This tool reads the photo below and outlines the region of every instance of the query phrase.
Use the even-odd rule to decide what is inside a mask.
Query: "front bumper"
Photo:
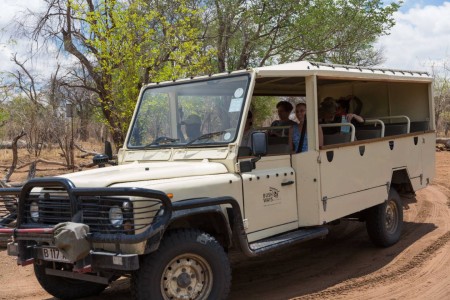
[[[22,189],[0,189],[0,201],[12,195],[18,198],[17,222],[14,229],[0,224],[0,240],[13,240],[8,245],[8,255],[17,256],[19,265],[31,264],[37,260],[45,261],[40,252],[43,247],[54,247],[53,228],[55,224],[31,224],[28,217],[27,204],[31,201],[41,201],[34,195],[30,196],[32,189],[56,189],[65,191],[68,212],[64,211],[69,216],[64,220],[84,224],[83,220],[96,220],[92,216],[92,204],[96,201],[103,201],[104,197],[126,196],[135,199],[149,202],[140,205],[141,209],[151,209],[154,213],[141,214],[133,220],[140,223],[133,223],[131,232],[115,232],[96,230],[100,227],[91,226],[91,231],[86,238],[91,244],[91,253],[81,261],[71,262],[74,266],[74,270],[79,269],[130,271],[136,270],[139,266],[138,256],[142,251],[128,251],[139,246],[147,244],[146,252],[152,252],[159,243],[172,215],[172,204],[167,195],[159,191],[139,188],[76,188],[70,180],[63,178],[40,178],[31,180],[24,185]],[[43,201],[50,206],[53,199],[51,192]],[[62,201],[59,194],[55,201]],[[133,209],[138,210],[137,204]],[[84,211],[91,208],[89,212]],[[85,205],[86,201],[89,206]]]
[[[75,262],[66,262],[75,265],[74,272],[79,273],[102,271],[108,270],[113,271],[133,271],[139,269],[139,258],[137,254],[122,254],[100,251],[91,251],[89,255],[82,260]],[[24,260],[17,262],[23,266],[31,264],[37,261],[53,261],[63,263],[62,261],[48,260],[45,258],[44,249],[49,249],[52,247],[44,247],[36,245],[27,248],[28,257]],[[7,254],[10,256],[20,256],[19,244],[15,242],[12,242],[7,244]]]

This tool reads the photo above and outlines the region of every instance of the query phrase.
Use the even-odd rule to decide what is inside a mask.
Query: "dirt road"
[[[326,239],[313,241],[295,246],[280,252],[255,259],[247,260],[236,254],[231,255],[233,270],[233,279],[230,299],[405,299],[450,299],[450,201],[450,152],[439,152],[437,156],[437,169],[436,178],[431,186],[417,193],[416,198],[404,198],[404,214],[405,224],[402,239],[398,244],[386,249],[375,248],[369,240],[363,223],[353,222],[344,222],[331,228],[331,233]],[[34,277],[31,267],[16,267],[13,259],[6,256],[5,250],[0,250],[0,299],[54,299],[41,289]],[[130,299],[129,279],[120,279],[98,297],[89,299]]]

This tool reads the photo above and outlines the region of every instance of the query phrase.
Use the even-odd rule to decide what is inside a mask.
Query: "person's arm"
[[[347,121],[351,123],[352,121],[353,120],[354,120],[359,123],[364,123],[365,121],[363,120],[365,119],[360,116],[356,114],[348,114],[346,115]]]

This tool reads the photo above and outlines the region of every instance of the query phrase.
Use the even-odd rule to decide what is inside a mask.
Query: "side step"
[[[249,244],[250,250],[256,252],[260,254],[281,248],[298,243],[321,237],[322,237],[328,234],[328,229],[324,227],[313,227],[315,228],[302,229],[265,239],[259,240],[255,242]]]

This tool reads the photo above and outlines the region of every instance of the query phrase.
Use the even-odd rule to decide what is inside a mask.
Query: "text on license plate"
[[[50,248],[44,247],[42,248],[41,249],[44,260],[54,261],[63,262],[70,262],[59,249],[55,248]]]

